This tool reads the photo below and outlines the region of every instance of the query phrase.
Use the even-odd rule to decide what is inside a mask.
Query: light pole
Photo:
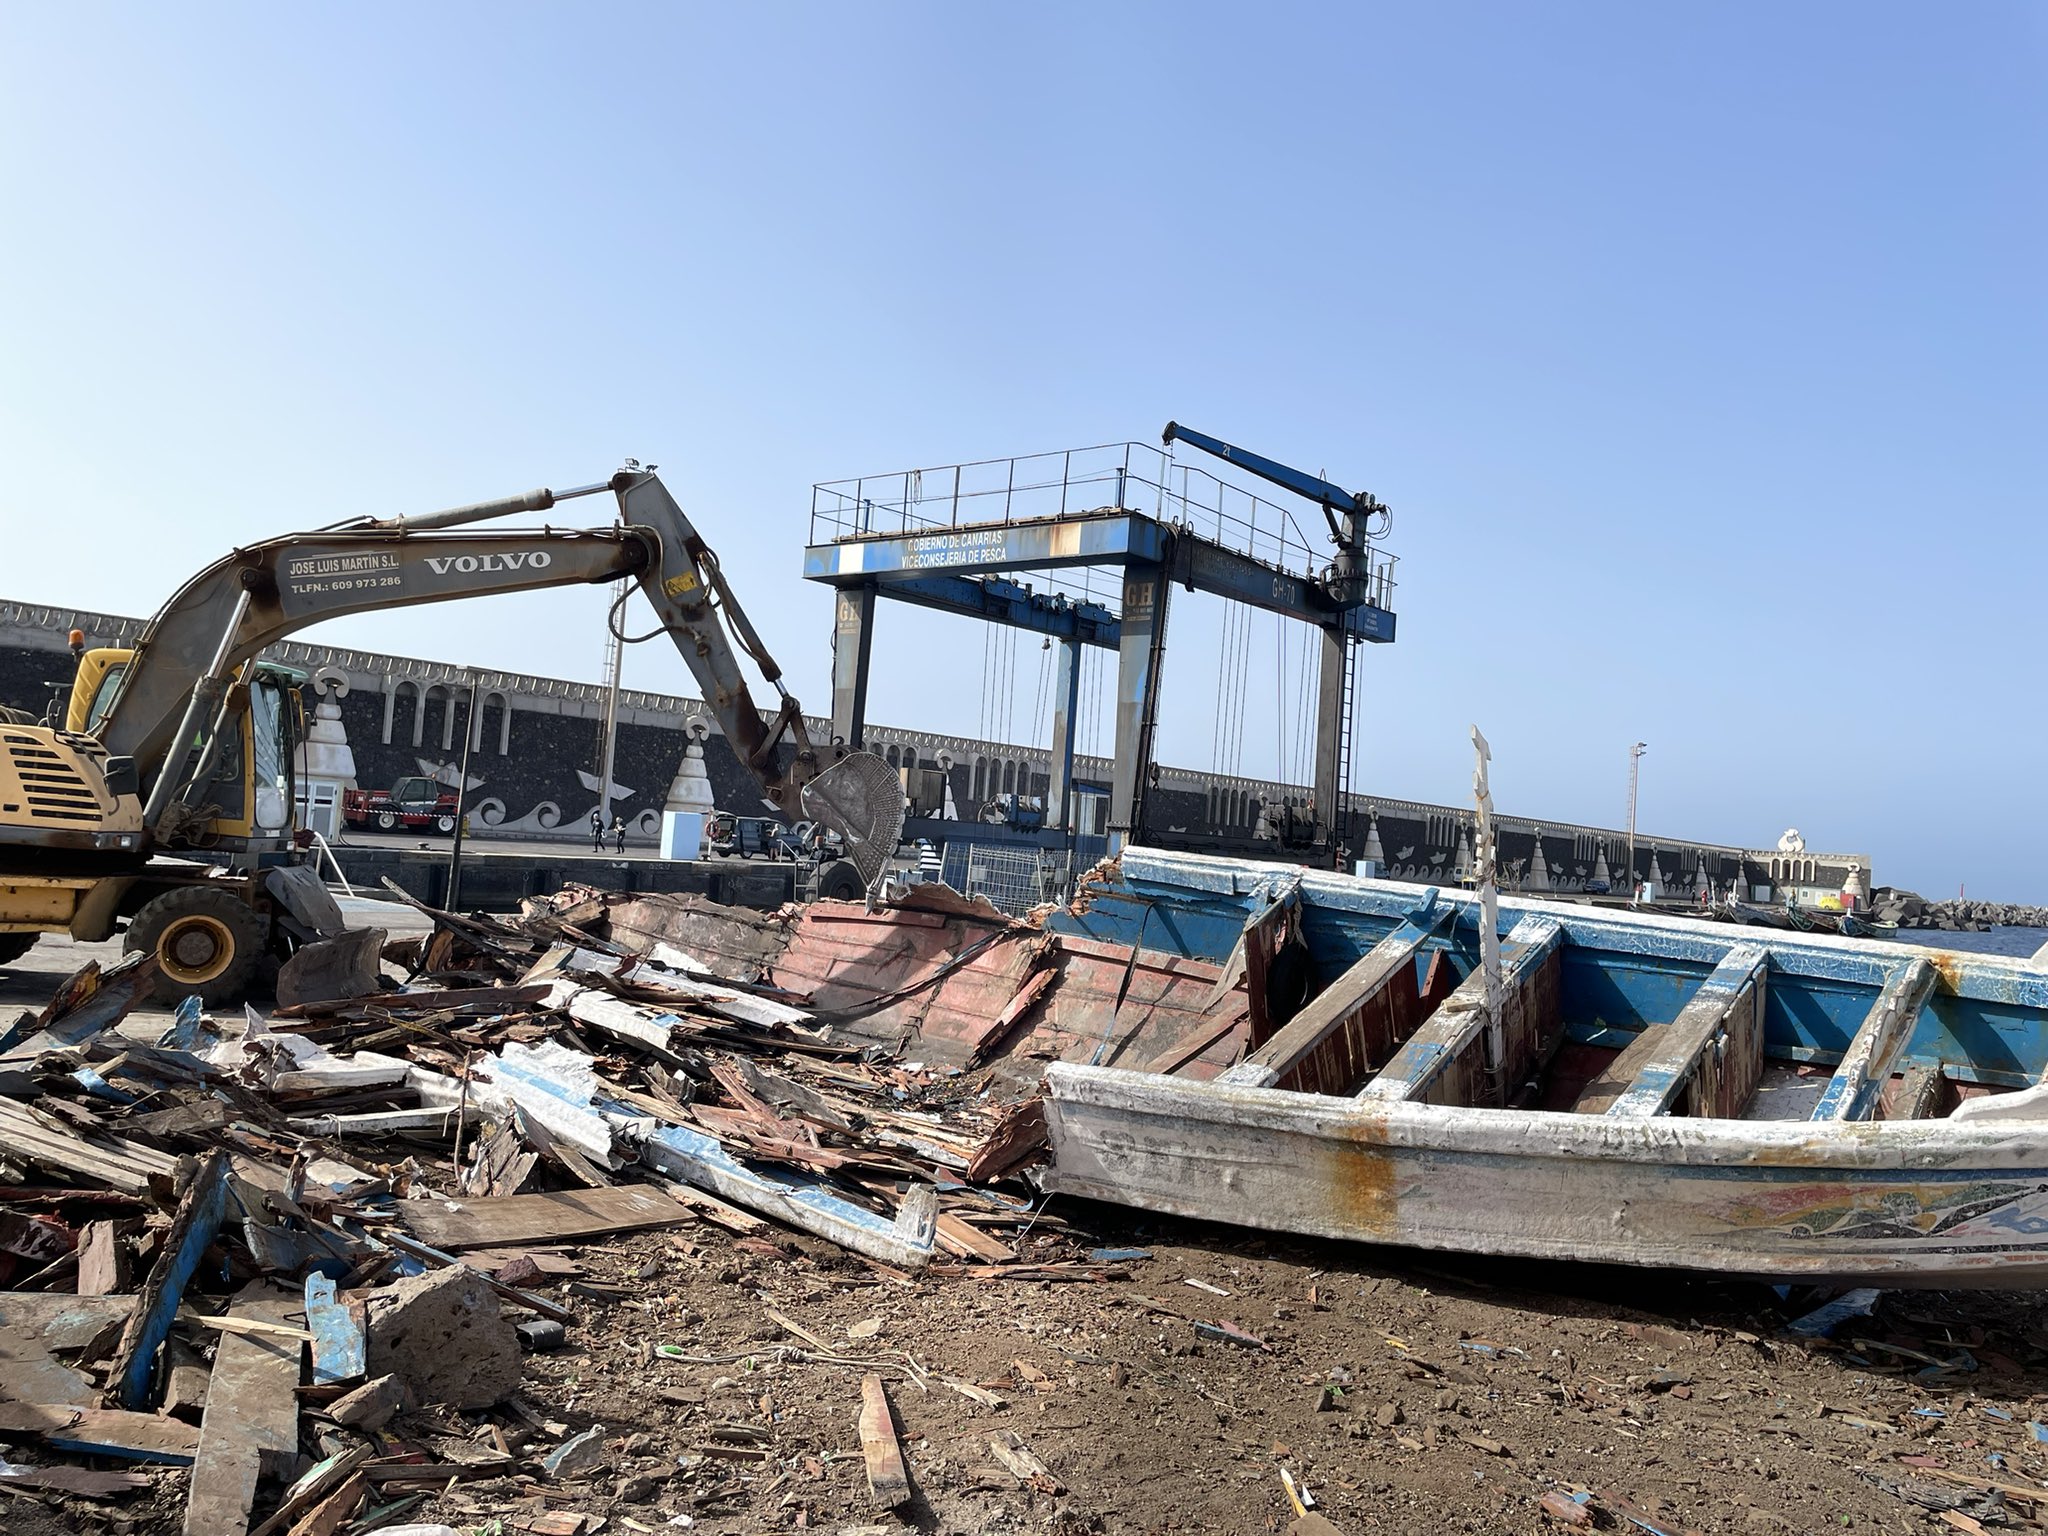
[[[462,752],[459,760],[456,790],[455,825],[453,830],[449,864],[447,906],[449,911],[459,911],[461,862],[466,825],[466,797],[471,745],[477,733],[478,678],[473,670],[465,668],[470,684]]]
[[[1628,860],[1630,896],[1634,897],[1637,877],[1635,865],[1637,808],[1640,758],[1647,750],[1646,743],[1639,741],[1630,746],[1630,759],[1628,803]]]
[[[614,585],[618,594],[607,611],[607,690],[600,755],[598,792],[601,835],[608,833],[612,817],[612,783],[615,761],[617,718],[622,673],[623,635],[618,625],[625,594],[624,581]]]

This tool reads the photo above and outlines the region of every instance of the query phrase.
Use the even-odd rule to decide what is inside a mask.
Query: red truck
[[[349,827],[358,829],[388,831],[407,829],[452,834],[456,825],[457,798],[453,791],[430,777],[415,776],[398,779],[390,790],[356,789],[345,790],[342,799],[342,816]]]

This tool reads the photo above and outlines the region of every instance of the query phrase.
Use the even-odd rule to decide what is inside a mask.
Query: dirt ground
[[[1562,1528],[1536,1506],[1547,1489],[1579,1485],[1619,1493],[1653,1529],[1742,1532],[1947,1529],[1926,1503],[1958,1505],[1989,1528],[2039,1507],[2015,1502],[2008,1514],[1942,1470],[2027,1486],[2048,1475],[2048,1450],[2027,1426],[2045,1385],[2041,1297],[1893,1293],[1829,1344],[1802,1344],[1781,1331],[1805,1298],[1660,1274],[1425,1257],[1261,1235],[1058,1201],[1052,1207],[1100,1244],[1149,1248],[1121,1283],[1053,1283],[958,1278],[895,1282],[811,1239],[781,1238],[783,1252],[703,1227],[608,1241],[575,1252],[583,1271],[555,1293],[583,1317],[567,1351],[527,1358],[535,1453],[595,1423],[604,1427],[602,1464],[566,1482],[524,1477],[464,1484],[406,1517],[488,1530],[545,1509],[605,1516],[613,1529],[747,1533],[801,1529],[1104,1533],[1280,1531],[1294,1518],[1280,1475],[1284,1468],[1344,1533],[1529,1532]],[[895,1517],[873,1509],[857,1431],[861,1367],[777,1359],[794,1340],[769,1309],[886,1377],[917,1497]],[[1008,1431],[1044,1461],[1053,1487],[1023,1485],[990,1453],[990,1438]],[[1190,1320],[1230,1323],[1264,1347],[1205,1339]],[[996,1394],[1001,1406],[971,1400],[943,1377]],[[445,1429],[467,1438],[475,1428],[444,1414]]]

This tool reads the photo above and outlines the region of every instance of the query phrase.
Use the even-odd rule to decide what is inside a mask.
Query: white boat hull
[[[1925,1287],[2026,1288],[2048,1287],[2048,1127],[2013,1122],[1758,1122],[1686,1117],[1584,1115],[1351,1099],[1055,1063],[1048,1070],[1053,1189],[1140,1208],[1270,1230],[1447,1251],[1685,1269],[1774,1280]]]

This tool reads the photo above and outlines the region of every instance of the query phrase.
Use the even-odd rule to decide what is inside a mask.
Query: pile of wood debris
[[[1097,1280],[1119,1275],[1115,1255],[1093,1254],[1041,1202],[1027,1175],[1045,1140],[1037,1063],[1060,1055],[1208,1075],[1234,1058],[1246,1031],[1244,995],[1219,986],[1215,967],[1040,932],[937,888],[880,911],[827,902],[763,917],[684,898],[613,898],[575,889],[507,918],[430,911],[431,933],[392,944],[370,929],[354,969],[337,968],[271,1011],[213,1018],[189,998],[167,1028],[140,1030],[129,1016],[157,983],[147,956],[83,970],[0,1037],[0,1495],[65,1503],[64,1526],[317,1536],[390,1527],[436,1491],[473,1478],[573,1479],[586,1450],[520,1401],[521,1353],[561,1347],[577,1316],[547,1294],[550,1245],[700,1221],[753,1241],[771,1222],[826,1240],[886,1274]],[[887,1502],[886,1404],[861,1425]]]

